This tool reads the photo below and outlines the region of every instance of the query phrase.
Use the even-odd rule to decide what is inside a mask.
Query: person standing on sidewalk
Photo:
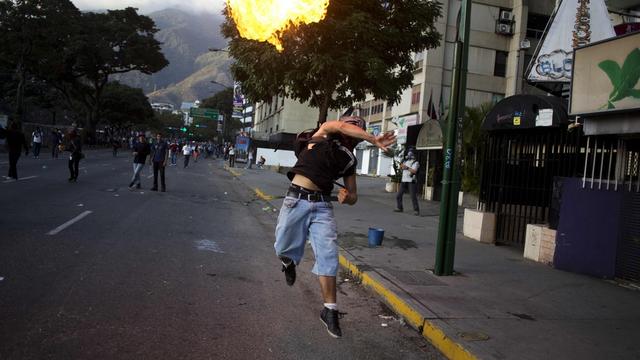
[[[182,150],[184,157],[184,168],[187,168],[189,164],[189,161],[192,151],[191,145],[187,142],[183,147]]]
[[[355,170],[358,162],[352,151],[361,140],[366,140],[384,150],[395,141],[395,135],[389,133],[376,137],[365,131],[366,123],[361,117],[348,116],[336,121],[326,122],[319,127],[307,142],[298,140],[297,162],[287,175],[291,183],[280,211],[275,233],[275,251],[281,262],[287,285],[292,286],[296,279],[296,267],[302,259],[307,239],[311,241],[316,261],[312,271],[318,276],[324,305],[320,318],[331,336],[339,338],[342,334],[339,322],[336,289],[336,279],[338,268],[338,256],[337,227],[331,202],[331,193],[334,181],[342,176],[346,188],[341,189],[338,195],[338,203],[352,205],[358,201]]]
[[[141,182],[140,175],[144,166],[146,161],[146,157],[150,154],[150,147],[147,142],[144,134],[139,134],[138,141],[133,147],[133,156],[134,154],[133,169],[134,173],[130,184],[129,185],[129,190],[134,190],[134,188],[141,189]]]
[[[168,158],[169,147],[166,141],[162,140],[162,136],[159,132],[156,136],[156,141],[153,146],[153,152],[152,159],[153,163],[154,183],[151,191],[158,191],[158,173],[160,173],[161,187],[161,192],[166,192],[165,175],[165,170]]]
[[[253,158],[253,153],[251,149],[249,149],[247,156],[247,165],[246,163],[245,169],[250,169],[252,168]]]
[[[228,152],[229,156],[229,167],[235,167],[235,150],[234,145],[230,144]]]
[[[419,167],[419,163],[416,159],[413,150],[409,150],[406,157],[399,167],[402,169],[402,180],[396,197],[397,203],[397,208],[393,211],[398,212],[403,212],[403,194],[409,190],[414,210],[414,215],[418,216],[420,215],[418,198],[417,197],[417,174]]]
[[[70,152],[69,160],[68,165],[70,176],[68,180],[70,182],[76,182],[79,174],[79,163],[82,158],[82,143],[81,138],[77,130],[78,129],[73,128],[69,133],[69,141],[66,150]]]
[[[25,156],[28,156],[29,148],[24,134],[20,131],[17,123],[13,122],[9,126],[9,130],[2,130],[2,137],[6,139],[6,143],[9,155],[9,167],[8,178],[16,180],[18,179],[17,170],[17,163],[20,157],[22,148],[25,148]]]
[[[42,130],[38,126],[35,131],[32,134],[33,154],[34,158],[39,158],[39,154],[41,149],[43,139],[43,135]]]

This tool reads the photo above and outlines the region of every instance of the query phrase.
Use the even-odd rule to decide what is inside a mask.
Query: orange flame
[[[243,38],[260,41],[267,41],[275,46],[278,51],[284,50],[278,35],[292,26],[317,22],[324,19],[330,0],[227,0],[228,7],[240,34]]]

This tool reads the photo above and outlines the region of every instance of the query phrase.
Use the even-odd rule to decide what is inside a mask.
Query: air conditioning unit
[[[512,35],[513,33],[512,28],[512,24],[498,23],[496,25],[496,33],[504,35]]]
[[[500,13],[500,21],[507,22],[513,21],[512,20],[512,13],[511,11],[503,10]]]

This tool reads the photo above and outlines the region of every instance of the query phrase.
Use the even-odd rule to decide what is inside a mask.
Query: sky
[[[134,7],[140,9],[140,13],[147,13],[168,8],[178,8],[195,12],[206,12],[219,13],[224,6],[225,0],[137,0],[71,0],[80,10],[113,9],[120,9],[128,7]]]

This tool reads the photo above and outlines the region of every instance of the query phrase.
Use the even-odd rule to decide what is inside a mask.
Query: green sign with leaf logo
[[[570,114],[582,116],[620,112],[640,112],[640,31],[628,35],[617,37],[575,49],[573,59],[573,74],[571,82],[571,91]]]
[[[618,63],[612,60],[606,60],[599,63],[598,65],[608,76],[613,86],[613,89],[609,96],[607,103],[602,106],[601,109],[616,109],[615,103],[629,97],[640,99],[640,89],[635,87],[640,79],[640,49],[636,48],[629,53],[621,67]]]

